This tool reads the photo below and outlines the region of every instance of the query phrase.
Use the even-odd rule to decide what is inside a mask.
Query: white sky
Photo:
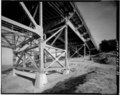
[[[115,39],[116,37],[116,7],[114,3],[115,2],[78,2],[76,3],[78,8],[84,19],[93,37],[98,47],[100,45],[98,44],[102,41],[101,40],[107,39],[105,40],[111,39]]]

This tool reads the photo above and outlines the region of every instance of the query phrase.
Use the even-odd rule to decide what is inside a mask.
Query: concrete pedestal
[[[47,77],[45,73],[36,73],[36,76],[35,80],[36,78],[35,83],[35,88],[41,88],[41,90],[44,86],[44,85],[48,83]]]
[[[15,69],[13,69],[12,72],[12,76],[16,76]]]
[[[69,74],[70,72],[70,70],[65,70],[63,74]]]

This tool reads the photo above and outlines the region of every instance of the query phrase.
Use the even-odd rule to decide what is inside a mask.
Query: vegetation
[[[99,45],[101,52],[105,52],[116,51],[117,47],[117,43],[115,39],[110,39],[112,40],[103,40]]]

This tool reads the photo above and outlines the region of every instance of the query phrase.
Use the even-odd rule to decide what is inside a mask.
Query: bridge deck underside
[[[54,64],[59,67],[63,69],[68,69],[68,58],[73,57],[84,57],[91,54],[92,49],[96,49],[91,35],[84,21],[80,15],[74,3],[68,2],[45,2],[41,3],[37,2],[2,2],[3,6],[2,7],[2,38],[2,47],[12,48],[14,56],[13,57],[13,62],[14,68],[21,69],[26,69],[29,71],[30,67],[34,67],[36,72],[41,70],[45,71],[53,69],[58,69],[57,67],[53,68]],[[12,10],[10,15],[8,11]],[[63,62],[60,60],[64,60]],[[18,11],[14,10],[17,9]]]

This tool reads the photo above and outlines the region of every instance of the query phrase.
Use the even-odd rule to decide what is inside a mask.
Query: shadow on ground
[[[9,74],[12,70],[12,68],[11,68],[1,71],[1,74]]]
[[[93,72],[91,72],[77,77],[73,77],[65,80],[65,81],[58,82],[53,88],[43,91],[42,93],[75,93],[76,87],[77,86],[81,84],[84,84],[86,81],[86,76],[91,73]]]

